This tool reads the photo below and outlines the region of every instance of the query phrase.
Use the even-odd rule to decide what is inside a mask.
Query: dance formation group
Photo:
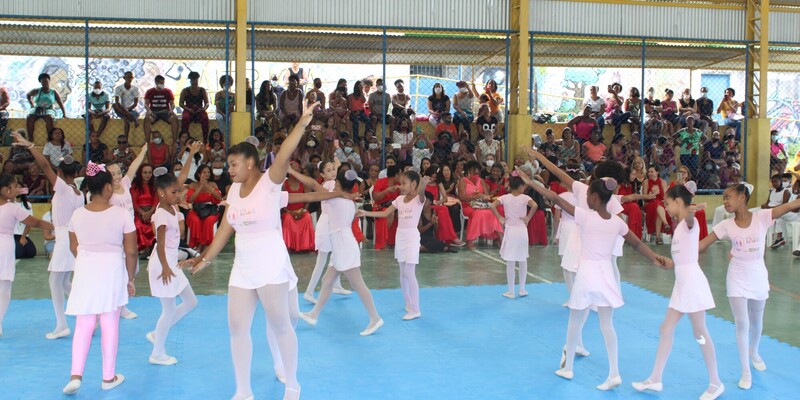
[[[257,148],[249,139],[228,150],[229,173],[233,182],[227,200],[227,209],[212,243],[197,257],[180,261],[178,248],[185,221],[177,208],[188,168],[177,177],[158,167],[154,172],[159,204],[151,220],[157,240],[147,266],[151,294],[161,300],[162,311],[154,330],[146,335],[154,345],[148,361],[159,366],[178,363],[164,348],[170,329],[198,305],[184,270],[196,274],[211,264],[235,232],[235,256],[229,282],[228,317],[236,390],[233,400],[252,399],[251,376],[252,345],[251,324],[259,302],[267,316],[267,336],[277,378],[285,384],[284,399],[299,399],[301,389],[297,378],[298,344],[295,328],[299,318],[314,326],[332,291],[342,290],[338,278],[344,274],[369,313],[369,323],[360,335],[373,335],[384,324],[360,273],[360,250],[351,228],[354,217],[398,218],[394,253],[400,268],[400,282],[406,309],[403,321],[422,317],[415,268],[419,262],[420,234],[418,227],[423,208],[432,200],[424,193],[429,179],[409,170],[400,177],[400,195],[385,211],[357,211],[352,190],[358,176],[352,170],[336,174],[333,165],[321,165],[325,181],[311,193],[288,193],[281,188],[290,170],[290,158],[300,142],[316,105],[310,105],[281,147],[268,171],[261,172]],[[753,188],[745,183],[727,189],[723,194],[724,208],[735,216],[715,226],[712,233],[701,241],[695,212],[704,206],[693,204],[694,182],[669,188],[664,201],[668,214],[678,222],[671,243],[671,258],[658,255],[639,240],[618,215],[622,210],[616,182],[624,178],[623,166],[611,160],[597,165],[589,182],[584,184],[533,149],[522,149],[558,178],[569,191],[556,195],[518,169],[509,180],[510,192],[490,205],[504,229],[500,253],[507,266],[508,291],[502,294],[507,298],[524,297],[528,254],[528,224],[535,210],[535,202],[523,193],[528,185],[562,210],[559,250],[570,299],[565,304],[570,310],[566,339],[557,376],[572,380],[575,355],[589,356],[582,342],[582,330],[591,309],[597,311],[608,356],[608,378],[596,388],[609,391],[622,383],[618,366],[618,346],[612,315],[623,303],[617,262],[625,242],[661,268],[675,268],[675,284],[663,325],[653,370],[644,381],[632,383],[636,390],[662,391],[662,373],[671,349],[675,327],[683,314],[688,314],[708,370],[709,386],[699,399],[717,399],[726,389],[718,377],[714,345],[705,325],[705,311],[715,306],[707,280],[698,263],[698,254],[718,239],[731,239],[732,247],[727,276],[727,292],[733,312],[742,372],[738,387],[751,388],[750,362],[760,372],[767,368],[758,351],[769,285],[764,257],[766,231],[776,219],[800,209],[800,200],[753,212],[746,207]],[[18,135],[16,145],[28,147],[53,185],[52,224],[31,216],[13,203],[20,189],[12,175],[0,174],[0,336],[15,272],[13,230],[16,223],[55,231],[55,248],[48,268],[57,328],[46,336],[50,340],[70,335],[65,315],[77,316],[73,337],[71,377],[63,392],[70,395],[79,392],[92,335],[98,322],[101,329],[102,390],[113,389],[126,379],[115,370],[120,314],[134,292],[138,266],[136,230],[128,191],[116,190],[126,179],[116,166],[88,163],[84,180],[90,196],[87,203],[74,180],[81,167],[72,159],[63,159],[56,172],[32,144]],[[290,203],[322,201],[322,210],[316,234],[318,258],[307,299],[316,305],[308,313],[299,313],[297,281],[282,234],[280,209]],[[314,300],[313,292],[330,255],[329,267],[323,276],[320,297]],[[519,265],[519,290],[515,293],[515,264]]]

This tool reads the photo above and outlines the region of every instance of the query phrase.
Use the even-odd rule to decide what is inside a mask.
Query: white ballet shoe
[[[586,357],[590,356],[591,353],[583,347],[579,346],[578,346],[575,353],[577,356]]]
[[[300,314],[299,312],[299,317],[303,320],[309,324],[313,326],[316,326],[318,321],[317,320],[317,319],[312,318],[306,313],[301,312]]]
[[[299,400],[300,398],[301,387],[298,386],[297,388],[286,388],[285,391],[284,395],[283,400]]]
[[[339,287],[337,288],[333,288],[332,291],[333,293],[341,295],[348,295],[352,294],[352,291],[343,288],[343,287]]]
[[[237,395],[233,395],[235,396],[230,399],[232,400],[254,400],[254,396],[255,395],[251,394],[244,397],[239,396]]]
[[[157,358],[150,356],[149,359],[149,363],[151,364],[164,366],[168,366],[172,365],[177,364],[178,360],[175,357],[169,356],[164,360],[161,360]]]
[[[723,385],[721,382],[719,386],[712,384],[709,385],[709,386],[717,388],[712,392],[705,391],[699,398],[699,400],[714,400],[716,399],[724,393],[725,389],[724,383]]]
[[[57,332],[53,332],[47,333],[45,337],[49,340],[53,340],[64,337],[68,336],[72,333],[71,332],[70,328],[66,328],[62,330]]]
[[[138,316],[137,314],[126,308],[123,308],[120,314],[120,317],[124,319],[128,319],[128,320],[137,318]]]
[[[569,380],[573,379],[574,375],[574,371],[568,371],[562,368],[556,371],[555,372],[556,375],[565,379]]]
[[[563,305],[560,306],[567,308],[568,308],[568,301],[561,304]]]
[[[369,327],[360,333],[361,336],[367,336],[371,335],[384,325],[384,321],[380,318],[377,323],[371,327]]]
[[[152,331],[151,331],[146,334],[146,338],[150,343],[154,344],[155,340],[154,332]]]
[[[275,371],[275,375],[277,380],[282,383],[284,384],[286,383],[286,379],[284,375],[276,370]]]
[[[408,321],[416,319],[421,317],[421,312],[417,311],[418,312],[410,312],[406,314],[403,318],[403,320]]]
[[[564,369],[566,365],[566,346],[564,346],[564,348],[562,350],[562,354],[560,360],[560,369]]]
[[[640,382],[633,382],[632,387],[636,390],[640,392],[646,391],[661,392],[663,389],[663,383],[661,382],[654,383],[647,380]]]
[[[745,390],[749,390],[752,386],[752,382],[751,380],[749,381],[744,380],[742,377],[738,383],[738,387],[741,389]]]
[[[305,300],[312,304],[316,304],[317,302],[316,298],[314,298],[314,296],[308,293],[307,293],[303,296]]]
[[[62,392],[68,395],[72,395],[76,394],[79,390],[81,386],[82,382],[80,379],[73,379],[69,381],[69,383],[63,388]]]
[[[114,380],[111,382],[107,382],[103,381],[101,385],[101,389],[106,391],[114,388],[118,386],[124,382],[125,381],[125,377],[121,374],[115,374]]]
[[[754,369],[755,369],[758,371],[762,371],[762,372],[767,370],[767,367],[763,360],[760,362],[758,362],[751,358],[752,364]]]
[[[504,292],[502,295],[502,296],[510,299],[514,299],[515,297],[514,293],[512,292]]]
[[[595,387],[599,390],[604,391],[608,391],[613,389],[621,385],[622,381],[621,376],[617,376],[615,377],[607,380],[601,384]]]
[[[519,291],[519,297],[526,297],[528,295],[528,291],[521,289]]]

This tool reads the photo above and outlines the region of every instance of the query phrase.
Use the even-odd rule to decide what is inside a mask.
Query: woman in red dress
[[[642,212],[637,201],[628,201],[622,203],[623,211],[622,213],[627,216],[627,224],[631,232],[633,232],[641,241],[642,233]],[[625,196],[636,194],[638,194],[634,186],[636,175],[629,166],[626,170],[629,180],[621,184],[619,188],[618,195]]]
[[[484,180],[480,178],[481,165],[475,161],[469,161],[465,167],[466,176],[460,180],[458,188],[459,199],[461,200],[464,214],[468,218],[466,230],[467,247],[470,249],[475,249],[475,241],[480,237],[492,240],[502,240],[503,229],[498,220],[490,209],[488,204],[491,199],[488,186]],[[474,207],[480,205],[480,209]],[[482,204],[486,204],[485,209]]]
[[[186,225],[189,230],[189,246],[199,252],[204,251],[213,240],[214,234],[214,228],[219,218],[219,210],[213,210],[202,218],[198,214],[198,209],[205,209],[213,206],[217,206],[222,200],[222,195],[215,183],[209,181],[211,175],[211,171],[208,165],[204,164],[199,166],[195,174],[195,181],[189,187],[187,195],[188,202],[193,205],[186,218]],[[206,213],[205,211],[200,211],[200,215]]]
[[[151,164],[145,163],[139,167],[133,180],[130,189],[135,216],[134,220],[136,229],[138,252],[150,254],[151,248],[155,241],[155,236],[151,222],[151,218],[155,211],[159,202],[154,185],[153,172],[153,168]]]
[[[308,203],[291,203],[281,210],[282,214],[282,228],[284,240],[288,249],[293,252],[310,251],[315,250],[315,232],[312,219],[308,209]],[[294,175],[290,174],[288,178],[284,183],[283,190],[291,194],[296,193],[305,193],[305,187]],[[300,166],[296,161],[292,161],[289,165],[292,170],[300,172]]]
[[[685,165],[680,165],[676,171],[676,179],[671,182],[668,189],[676,185],[684,185],[692,179],[691,173]],[[703,240],[708,234],[708,228],[705,210],[701,209],[695,212],[695,215],[699,223],[700,233],[699,240]],[[676,222],[671,218],[669,218],[671,228],[674,233]],[[690,190],[694,196],[697,187],[695,183],[693,187],[694,191]]]
[[[373,201],[373,211],[381,211],[387,208],[391,203],[395,199],[400,195],[399,167],[395,165],[387,167],[387,177],[378,179],[373,187],[372,199]],[[375,234],[374,249],[384,249],[387,245],[394,246],[398,220],[392,217],[392,224],[388,226],[388,218],[375,218]]]
[[[525,193],[537,204],[537,209],[534,213],[533,218],[529,221],[527,226],[529,242],[529,245],[538,245],[545,246],[549,243],[547,231],[546,215],[545,210],[546,205],[543,197],[537,192],[531,188],[528,188]]]
[[[463,242],[459,239],[454,227],[447,205],[448,198],[443,184],[438,181],[438,167],[430,167],[425,171],[424,175],[430,177],[430,181],[425,190],[433,195],[434,201],[432,202],[431,209],[436,214],[438,221],[435,232],[435,238],[448,244],[452,244],[458,246],[462,246]]]
[[[643,188],[644,195],[655,195],[653,199],[645,201],[644,207],[645,211],[647,229],[649,234],[656,234],[656,244],[663,244],[661,236],[664,226],[670,226],[668,221],[665,207],[663,203],[664,195],[666,191],[666,186],[663,180],[660,178],[658,169],[654,166],[650,166],[647,171],[648,178],[645,182]]]

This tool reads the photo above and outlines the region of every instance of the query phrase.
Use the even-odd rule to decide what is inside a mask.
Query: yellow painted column
[[[748,183],[752,183],[755,187],[748,206],[755,207],[762,203],[767,198],[771,185],[769,173],[770,171],[770,128],[771,126],[769,118],[752,118],[748,120],[748,125],[746,141],[747,145],[746,151],[744,152],[745,170]]]
[[[754,190],[749,203],[750,207],[755,207],[762,203],[768,196],[771,187],[770,176],[770,137],[771,121],[767,116],[768,94],[769,44],[769,0],[762,0],[758,2],[747,1],[747,19],[754,22],[746,24],[746,36],[749,41],[758,40],[759,44],[758,55],[751,56],[751,60],[748,83],[751,94],[757,94],[758,100],[757,108],[748,110],[752,118],[747,119],[746,148],[744,155],[744,166],[748,182],[754,185]],[[757,19],[760,25],[757,33],[753,25]],[[749,107],[754,106],[750,102]]]
[[[247,60],[246,56],[247,52],[247,0],[236,0],[235,7],[235,39],[234,43],[235,63],[233,68],[235,84],[235,111],[230,115],[231,121],[230,144],[237,144],[245,140],[251,133],[251,116],[246,110],[246,82]]]
[[[529,73],[530,62],[529,45],[529,0],[512,0],[510,7],[510,28],[513,32],[511,46],[511,65],[509,66],[510,76],[508,80],[511,84],[508,86],[509,94],[508,139],[508,153],[511,160],[520,150],[520,145],[530,146],[531,142],[532,123],[530,115],[528,115],[529,105],[528,99],[530,78]]]

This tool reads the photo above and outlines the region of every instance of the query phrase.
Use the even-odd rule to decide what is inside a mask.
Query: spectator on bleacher
[[[672,125],[672,129],[668,134],[673,135],[675,130],[675,126],[679,124],[680,118],[679,114],[678,103],[674,99],[674,91],[670,89],[665,89],[664,97],[661,101],[661,115],[662,119],[671,123]]]
[[[253,103],[253,92],[249,77],[245,79],[245,81],[246,85],[245,86],[245,96],[246,112],[251,113],[253,112],[252,101]]]
[[[675,153],[671,138],[661,136],[652,146],[650,156],[650,164],[655,167],[661,173],[661,177],[665,179],[675,170],[676,166]]]
[[[634,190],[637,194],[641,192],[641,188],[644,182],[647,178],[647,173],[646,164],[644,158],[640,156],[635,157],[631,163],[631,171],[633,178]]]
[[[467,83],[464,81],[457,81],[458,92],[452,97],[454,113],[452,118],[457,129],[462,124],[464,130],[471,134],[471,124],[474,118],[472,106],[475,96],[473,92],[469,90]]]
[[[476,248],[475,241],[480,237],[492,240],[498,240],[502,238],[503,230],[502,226],[489,208],[489,203],[491,199],[488,186],[484,180],[480,178],[481,164],[471,160],[465,167],[466,174],[459,182],[457,192],[462,204],[463,212],[465,217],[469,218],[466,231],[467,248],[472,249]]]
[[[397,79],[394,83],[397,92],[391,97],[392,101],[392,114],[394,118],[393,122],[394,124],[393,129],[395,129],[396,125],[400,119],[409,119],[415,114],[414,110],[410,107],[410,103],[411,97],[404,92],[404,81],[401,79]]]
[[[568,164],[570,159],[580,160],[581,156],[581,146],[579,142],[575,140],[572,128],[566,127],[562,131],[562,136],[561,145],[558,152],[557,157],[560,165],[564,166]]]
[[[224,147],[226,143],[225,144],[225,139],[222,133],[219,129],[212,129],[208,138],[208,140],[204,142],[206,145],[206,149],[207,155],[206,160],[212,160],[214,155],[219,153],[212,154],[214,147],[215,143],[221,143]],[[224,152],[224,148],[223,150],[223,156],[225,159]]]
[[[438,170],[435,166],[424,169],[423,176],[427,176],[431,179],[425,189],[426,193],[431,195],[431,206],[435,214],[438,221],[438,225],[435,229],[435,238],[444,242],[453,244],[459,246],[464,244],[459,239],[451,215],[447,206],[448,198],[444,188],[438,178]]]
[[[370,111],[370,117],[372,126],[377,127],[383,126],[383,115],[387,116],[385,122],[390,130],[393,125],[392,116],[388,114],[389,107],[392,101],[391,97],[387,92],[386,94],[384,83],[382,79],[376,79],[376,90],[368,96],[368,104]]]
[[[591,135],[591,137],[589,141],[583,143],[582,149],[584,170],[591,173],[595,165],[600,162],[605,161],[605,157],[606,147],[602,140],[600,131],[596,130]]]
[[[144,98],[146,113],[144,121],[144,126],[145,142],[149,144],[151,137],[151,132],[152,126],[160,120],[165,122],[171,126],[172,138],[177,137],[178,131],[178,119],[174,111],[174,103],[175,99],[171,90],[165,87],[165,79],[162,75],[155,76],[155,87],[146,91]]]
[[[486,163],[486,155],[494,155],[494,159],[497,161],[502,160],[501,153],[501,143],[494,139],[495,133],[491,128],[489,129],[485,129],[483,139],[479,140],[475,149],[477,160],[482,163]]]
[[[444,91],[443,85],[437,81],[433,87],[432,93],[428,98],[428,104],[429,116],[428,121],[434,128],[439,124],[442,116],[445,112],[449,112],[451,104],[451,100]]]
[[[189,246],[200,252],[204,251],[207,246],[211,244],[214,234],[214,228],[219,218],[219,212],[214,210],[215,206],[219,204],[222,200],[221,192],[214,182],[210,181],[211,175],[211,171],[208,165],[203,164],[196,168],[194,176],[195,181],[189,185],[189,190],[187,194],[188,201],[193,207],[186,217],[186,226],[189,231]]]
[[[490,166],[487,159],[487,167],[489,167],[489,173],[485,180],[488,186],[489,191],[488,192],[493,199],[508,193],[508,178],[505,170],[501,163],[492,163]]]
[[[277,116],[277,99],[270,81],[264,80],[261,84],[258,94],[256,96],[256,108],[261,125],[269,128],[272,133],[277,132],[280,122]]]
[[[314,118],[321,121],[327,121],[330,117],[332,113],[326,106],[326,95],[321,91],[322,83],[321,78],[315,78],[313,81],[313,86],[306,96],[306,99],[309,100],[313,97],[309,96],[313,93],[315,97],[312,98],[315,99],[309,103],[312,104],[315,102],[320,102],[319,106],[315,109],[314,114]]]
[[[433,150],[433,146],[425,133],[421,132],[415,137],[414,146],[412,150],[412,164],[415,171],[421,171],[423,174],[425,170],[422,166],[423,159],[428,159],[429,163]]]
[[[788,154],[786,153],[784,145],[778,141],[778,130],[771,130],[770,135],[771,144],[770,147],[770,169],[775,171],[775,173],[782,173],[786,171],[788,158]]]
[[[42,87],[31,90],[27,94],[27,100],[31,107],[26,118],[26,128],[29,135],[29,140],[34,143],[35,133],[35,122],[39,119],[44,120],[46,125],[46,132],[50,132],[53,128],[56,117],[55,109],[53,107],[56,103],[62,111],[62,118],[68,118],[61,98],[56,90],[50,87],[50,75],[44,72],[38,76],[38,81]]]
[[[334,155],[341,163],[349,162],[355,171],[358,172],[362,170],[363,166],[358,145],[351,139],[347,138],[342,141],[343,146],[335,150]]]
[[[223,199],[225,199],[232,183],[232,181],[227,171],[225,171],[225,160],[215,159],[211,164],[211,170],[212,174],[210,180],[212,182],[217,185],[222,195]]]
[[[628,147],[624,135],[620,134],[616,134],[612,139],[610,146],[608,146],[607,151],[606,158],[611,160],[616,161],[624,166],[628,165],[627,159]]]
[[[12,146],[9,151],[8,161],[13,164],[12,174],[20,173],[28,168],[34,161],[34,157],[29,149],[24,146]],[[24,138],[28,138],[24,129],[19,129],[15,132]]]
[[[588,107],[590,110],[588,116],[596,119],[600,131],[603,131],[605,124],[604,112],[605,110],[605,102],[598,94],[599,88],[596,86],[590,86],[590,95],[583,101],[582,106],[584,109]],[[579,140],[583,139],[579,132],[572,128],[576,133]],[[585,140],[589,139],[588,135]],[[587,115],[584,111],[585,117]]]
[[[647,96],[643,101],[645,108],[645,112],[648,117],[651,116],[654,110],[660,112],[662,108],[660,99],[655,98],[655,90],[653,86],[648,88]]]
[[[398,161],[405,161],[411,157],[411,151],[413,148],[413,143],[414,135],[411,131],[410,126],[411,122],[407,119],[403,119],[398,122],[397,127],[392,136],[392,141],[394,145],[399,145],[400,147],[396,149],[398,153]]]
[[[365,131],[371,131],[373,130],[370,119],[366,116],[366,110],[365,106],[367,99],[364,93],[364,85],[362,81],[358,79],[353,86],[353,92],[347,96],[347,102],[349,113],[349,118],[352,124],[352,132],[354,140],[358,140],[359,136],[359,121],[364,122],[366,126]]]
[[[717,109],[717,113],[721,114],[723,120],[723,124],[730,128],[735,129],[735,137],[736,141],[739,141],[741,137],[741,122],[742,116],[738,113],[741,105],[738,101],[734,100],[735,92],[734,88],[726,88],[724,96]]]
[[[207,141],[209,130],[209,118],[206,110],[209,106],[209,97],[205,88],[199,86],[200,73],[193,71],[188,74],[190,85],[182,90],[179,99],[179,106],[183,109],[181,121],[181,131],[189,131],[189,126],[192,122],[201,124],[203,141]]]
[[[441,117],[441,121],[436,127],[435,132],[437,136],[443,132],[448,132],[454,138],[457,134],[457,125],[453,123],[453,115],[448,112],[444,112]],[[469,134],[469,130],[464,130],[468,132]]]
[[[152,139],[149,144],[148,155],[150,164],[152,164],[154,168],[163,167],[167,168],[169,170],[172,165],[172,153],[169,145],[165,143],[160,132],[154,130],[152,133]]]
[[[478,111],[478,117],[476,121],[476,125],[478,133],[478,139],[483,137],[489,132],[491,132],[493,136],[498,127],[499,121],[495,116],[491,114],[491,110],[487,104],[480,104]],[[472,135],[469,133],[468,137]]]
[[[10,98],[6,89],[6,88],[0,85],[0,132],[1,134],[7,127],[9,113],[8,115],[7,107],[10,105]]]
[[[387,153],[387,155],[385,161],[385,168],[379,171],[378,179],[382,179],[387,177],[387,171],[390,166],[393,166],[397,164],[396,158],[392,155]]]
[[[725,148],[726,156],[732,156],[738,165],[741,157],[741,152],[740,143],[735,137],[735,132],[734,128],[727,128],[725,135],[723,137]]]
[[[289,86],[290,84],[290,77],[293,75],[298,78],[297,87],[301,92],[305,92],[305,86],[308,82],[308,76],[307,71],[300,67],[298,62],[293,62],[291,66],[286,70],[286,74],[284,80],[284,85]]]
[[[633,159],[637,157],[642,155],[642,144],[640,140],[640,135],[638,131],[633,131],[630,135],[627,145],[627,160],[626,165],[630,165]]]
[[[192,145],[196,140],[190,137],[186,142],[186,145],[180,153],[176,148],[176,152],[180,157],[179,159],[184,168],[189,168],[189,179],[195,179],[196,172],[201,166],[206,164],[207,160],[205,159],[205,155],[203,151],[198,152],[189,158],[191,154],[190,150]]]
[[[670,226],[668,221],[665,207],[663,203],[666,186],[661,177],[657,166],[651,166],[648,170],[648,179],[645,181],[642,194],[647,195],[653,195],[654,199],[646,200],[644,205],[646,226],[649,234],[656,234],[656,244],[663,244],[661,234],[665,226]]]
[[[311,216],[309,212],[309,203],[293,203],[281,209],[282,233],[287,249],[293,252],[308,251],[313,251],[315,248],[315,231]],[[300,165],[295,161],[291,161],[288,179],[284,181],[282,190],[291,194],[301,194],[306,192],[306,188],[301,181],[297,180],[297,176],[300,172]]]
[[[644,138],[643,142],[646,149],[651,148],[658,140],[662,136],[671,136],[671,125],[669,122],[662,120],[659,111],[652,109],[645,125]]]
[[[72,155],[72,149],[70,144],[65,141],[63,129],[56,127],[47,134],[47,142],[41,152],[56,170],[63,158],[69,155]]]
[[[10,160],[6,160],[3,164],[3,168],[2,172],[10,175],[14,175],[15,171],[15,165],[13,161],[9,159]]]
[[[581,145],[589,140],[590,140],[592,132],[597,131],[602,132],[603,125],[600,124],[600,119],[602,119],[602,115],[598,118],[593,117],[594,112],[591,104],[588,104],[583,107],[583,113],[573,118],[567,122],[567,126],[574,134],[578,141]]]
[[[635,87],[631,87],[629,91],[629,97],[625,100],[623,110],[626,112],[630,113],[629,121],[631,125],[631,131],[638,130],[640,129],[642,119],[642,104],[641,95],[639,89]]]
[[[629,122],[631,114],[628,112],[623,111],[624,98],[618,94],[622,91],[622,85],[618,83],[614,83],[608,86],[608,95],[605,101],[604,108],[604,121],[610,121],[613,125],[615,130],[615,134],[620,134],[622,125]]]
[[[149,254],[152,246],[155,240],[155,235],[151,219],[157,208],[159,201],[158,196],[155,189],[153,175],[153,166],[144,162],[138,169],[132,182],[130,192],[135,215],[134,221],[136,228],[136,233],[138,249],[140,255]]]
[[[99,136],[101,136],[106,128],[108,121],[110,118],[111,106],[110,97],[108,93],[102,89],[102,83],[98,80],[94,82],[92,91],[88,98],[88,103],[87,107],[90,121],[89,122],[89,126],[90,132],[94,131],[93,120],[96,119],[102,120],[97,130]]]
[[[325,124],[335,131],[339,131],[343,130],[348,132],[352,131],[352,125],[350,118],[349,104],[347,98],[346,80],[340,78],[340,84],[344,86],[339,87],[330,94],[330,100],[329,104],[332,117],[327,120]]]
[[[433,145],[433,152],[432,159],[436,162],[440,164],[449,164],[451,160],[452,156],[452,148],[453,144],[452,139],[455,135],[453,135],[449,132],[442,132],[437,135],[437,141]]]
[[[500,108],[503,103],[503,97],[498,92],[498,86],[495,80],[491,79],[485,84],[484,93],[487,97],[487,105],[489,106],[491,115],[498,121],[498,124],[504,124],[504,115]],[[473,94],[480,97],[475,87],[474,81],[473,80],[472,85]]]
[[[675,133],[676,139],[680,146],[680,164],[688,167],[692,174],[692,176],[696,176],[699,167],[700,155],[702,151],[701,139],[703,135],[702,131],[694,128],[694,117],[688,116],[686,119],[687,127],[682,129]]]
[[[364,167],[367,168],[372,166],[376,166],[380,167],[381,162],[382,152],[380,143],[378,139],[374,134],[370,133],[366,138],[367,147],[363,153],[362,159],[364,162]],[[376,176],[377,178],[377,171]]]
[[[47,196],[47,182],[39,167],[35,162],[23,173],[22,185],[28,189],[28,196]],[[40,200],[38,201],[31,201],[34,202],[43,202]]]
[[[718,167],[722,167],[726,163],[725,158],[725,148],[723,143],[722,143],[720,134],[718,131],[714,131],[711,136],[711,140],[706,142],[704,145],[704,158],[710,160]]]
[[[127,137],[129,133],[131,123],[134,123],[135,128],[138,128],[139,122],[139,113],[137,110],[139,104],[140,92],[138,87],[132,84],[135,75],[130,71],[126,71],[123,76],[124,83],[118,86],[114,90],[114,103],[112,107],[116,115],[124,121],[124,133]]]
[[[741,182],[742,176],[740,168],[733,157],[726,157],[726,164],[720,168],[719,172],[720,180],[720,184],[723,189],[737,184]]]
[[[117,147],[112,150],[112,154],[110,162],[114,164],[121,164],[125,166],[125,168],[129,167],[136,156],[136,154],[131,150],[129,146],[128,137],[124,135],[119,135],[117,138]]]
[[[701,87],[700,91],[702,96],[696,100],[697,112],[700,116],[699,118],[703,120],[712,131],[716,131],[720,128],[718,124],[713,118],[714,108],[714,102],[706,96],[708,91],[707,87]]]
[[[340,78],[337,83],[336,88],[330,93],[328,98],[329,102],[333,102],[333,100],[337,97],[337,93],[341,95],[341,97],[346,98],[348,93],[347,92],[347,80],[343,78]],[[333,108],[333,106],[330,107]]]
[[[547,157],[558,157],[560,151],[559,146],[556,142],[554,134],[552,128],[547,128],[545,132],[545,142],[539,146],[538,151],[543,154]]]
[[[685,88],[679,101],[679,110],[680,118],[679,122],[681,126],[685,128],[687,126],[686,119],[690,116],[694,118],[694,125],[704,133],[705,133],[708,126],[707,122],[701,119],[698,110],[697,102],[691,95],[691,91],[689,88]]]
[[[698,187],[706,189],[721,189],[721,179],[719,175],[719,169],[713,161],[709,159],[705,159],[702,163],[697,176],[697,183]]]
[[[224,75],[219,78],[219,83],[222,90],[216,92],[214,102],[216,106],[216,110],[217,128],[221,130],[223,133],[227,134],[228,130],[228,115],[234,112],[235,108],[235,94],[233,90],[234,86],[234,78],[228,75]],[[302,107],[301,103],[302,95],[298,95],[298,105]]]
[[[270,79],[272,88],[276,98],[280,98],[281,94],[285,91],[285,87],[281,85],[278,81],[277,75],[273,74]]]

